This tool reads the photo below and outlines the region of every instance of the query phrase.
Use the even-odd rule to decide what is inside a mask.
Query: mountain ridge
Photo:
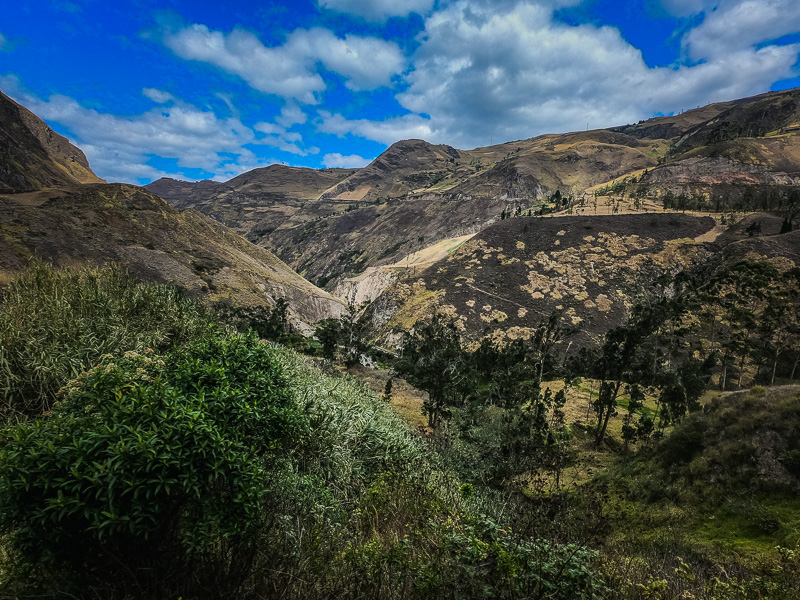
[[[44,121],[0,91],[0,191],[31,191],[55,185],[65,185],[77,183],[100,183],[105,181],[96,176],[91,169],[84,153],[63,136],[53,131]]]
[[[677,115],[657,117],[634,124],[596,130],[544,135],[465,151],[416,139],[396,142],[364,168],[355,170],[324,192],[304,193],[300,189],[276,191],[270,196],[248,191],[230,179],[227,195],[192,190],[191,183],[168,199],[175,204],[190,205],[228,224],[250,240],[269,249],[310,280],[332,289],[345,278],[362,273],[368,268],[389,265],[431,243],[477,231],[512,213],[558,209],[549,199],[554,196],[591,199],[602,186],[616,185],[617,195],[658,200],[665,194],[704,195],[712,202],[712,187],[723,183],[732,189],[725,194],[740,198],[747,189],[773,185],[800,186],[800,136],[795,132],[781,133],[779,128],[793,118],[800,91],[795,89],[707,105]],[[689,148],[692,139],[707,139],[708,145]],[[285,167],[287,177],[299,169]],[[743,137],[744,132],[763,136],[752,138]]]

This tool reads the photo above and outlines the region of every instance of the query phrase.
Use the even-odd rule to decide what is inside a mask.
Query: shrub
[[[63,400],[41,419],[7,428],[2,434],[0,458],[0,526],[7,537],[17,578],[74,586],[71,592],[105,586],[107,597],[118,593],[167,597],[197,585],[215,590],[208,595],[236,593],[248,581],[260,531],[269,526],[271,491],[283,485],[286,451],[307,427],[307,420],[295,402],[272,351],[249,336],[227,339],[211,338],[164,359],[131,351],[120,357],[105,356],[99,365],[67,386]]]

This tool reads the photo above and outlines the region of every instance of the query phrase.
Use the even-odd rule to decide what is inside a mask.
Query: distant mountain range
[[[320,319],[344,313],[346,303],[369,305],[363,312],[374,337],[391,346],[419,320],[437,311],[449,314],[468,339],[527,337],[551,311],[559,311],[584,345],[624,319],[635,300],[657,274],[735,257],[765,258],[785,268],[800,263],[800,234],[790,229],[800,204],[800,89],[705,106],[685,113],[607,129],[550,135],[466,151],[413,139],[395,143],[364,169],[307,169],[276,165],[251,171],[225,182],[160,179],[145,187],[104,183],[92,173],[83,153],[25,109],[1,94],[0,162],[0,283],[36,255],[59,264],[118,261],[143,278],[176,283],[208,299],[271,305],[280,297],[288,299],[295,319],[303,328]],[[751,212],[746,216],[720,218],[720,212],[733,208]],[[707,213],[664,211],[668,208],[715,210],[714,218]]]
[[[617,184],[616,192],[658,198],[668,193],[711,196],[712,188],[724,190],[725,198],[740,196],[748,186],[800,186],[800,137],[794,126],[800,124],[800,90],[789,90],[705,106],[679,115],[653,118],[636,124],[598,130],[549,135],[466,151],[418,140],[398,141],[362,170],[312,170],[277,166],[257,169],[224,183],[189,183],[163,179],[145,186],[177,206],[194,208],[217,219],[274,253],[310,280],[333,289],[337,280],[363,272],[367,267],[387,265],[432,242],[476,231],[506,214],[538,207],[557,191],[565,197],[592,194],[599,188]]]

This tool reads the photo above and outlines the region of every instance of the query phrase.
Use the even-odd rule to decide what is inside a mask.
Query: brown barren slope
[[[92,172],[84,153],[73,145],[64,137],[56,133],[43,121],[31,112],[0,92],[0,191],[29,191],[51,186],[79,183],[98,183],[103,181]]]
[[[0,271],[5,277],[25,267],[31,257],[36,256],[59,265],[118,262],[143,279],[177,284],[200,296],[215,300],[228,299],[246,305],[272,305],[280,297],[289,300],[291,312],[299,324],[342,314],[345,308],[340,301],[304,280],[268,251],[253,245],[226,227],[193,210],[179,211],[145,189],[121,184],[95,184],[57,188],[34,193],[0,195]]]

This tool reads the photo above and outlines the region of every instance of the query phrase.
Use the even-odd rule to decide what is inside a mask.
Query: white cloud
[[[347,134],[353,134],[388,145],[398,140],[415,138],[428,140],[438,137],[431,125],[430,121],[418,115],[411,114],[392,118],[383,121],[357,120],[349,120],[341,115],[320,110],[321,121],[318,126],[318,131],[343,137]]]
[[[59,123],[69,129],[77,138],[76,142],[86,154],[92,168],[99,176],[112,181],[135,182],[139,178],[157,178],[167,174],[148,163],[152,154],[167,159],[176,159],[179,168],[188,169],[198,168],[215,173],[216,177],[224,179],[264,164],[244,145],[258,143],[257,135],[237,118],[218,118],[214,112],[198,108],[173,97],[170,106],[162,105],[138,115],[118,116],[86,108],[73,99],[63,95],[52,95],[46,101],[24,90],[15,76],[0,77],[0,86],[38,116],[48,121]],[[148,95],[164,99],[163,92]]]
[[[280,150],[301,156],[306,156],[310,154],[318,154],[320,150],[316,147],[305,148],[301,146],[302,142],[302,136],[296,132],[289,132],[286,127],[273,123],[261,122],[254,125],[254,129],[266,135],[256,140],[254,143],[266,146],[275,147]]]
[[[800,31],[800,3],[795,0],[721,0],[715,10],[707,11],[703,22],[684,37],[684,45],[690,58],[694,60],[717,58],[723,59],[733,52],[749,49],[757,44]]]
[[[235,29],[228,34],[212,30],[200,23],[176,29],[167,29],[160,32],[161,41],[181,58],[209,63],[240,77],[255,89],[306,104],[319,103],[319,94],[326,89],[326,84],[317,70],[317,63],[342,76],[348,88],[355,91],[368,90],[391,85],[393,76],[400,74],[407,68],[407,62],[397,44],[373,38],[348,35],[342,40],[326,29],[294,30],[282,46],[267,47],[253,34],[242,29]]]
[[[324,166],[328,168],[361,168],[372,162],[369,160],[357,155],[352,155],[344,156],[338,152],[324,155],[323,160]]]
[[[560,3],[492,2],[458,0],[431,15],[419,37],[420,45],[413,58],[413,68],[404,79],[408,87],[396,97],[411,114],[382,121],[350,120],[321,111],[320,131],[342,135],[351,133],[387,144],[406,137],[422,137],[429,141],[467,148],[501,141],[528,138],[542,133],[568,131],[630,123],[658,112],[670,112],[762,92],[774,82],[793,75],[798,56],[798,46],[767,46],[757,50],[755,44],[771,32],[783,32],[789,25],[771,25],[773,18],[754,19],[757,32],[725,34],[727,52],[714,52],[702,45],[718,30],[716,13],[709,15],[686,39],[706,59],[697,64],[649,69],[638,49],[630,45],[616,28],[591,25],[569,26],[553,20],[553,7]],[[745,21],[727,17],[721,21],[740,31],[747,28]],[[775,14],[784,0],[769,0]],[[719,15],[739,15],[731,7]],[[752,0],[737,0],[741,7]]]
[[[171,94],[167,92],[160,90],[152,88],[145,88],[142,90],[142,94],[149,99],[159,104],[162,104],[175,101],[175,97]]]
[[[380,22],[384,21],[391,17],[405,17],[414,12],[424,15],[433,8],[434,0],[407,0],[403,1],[393,0],[319,0],[320,7],[337,12],[351,14],[365,19],[369,21]]]
[[[300,107],[293,103],[287,103],[281,110],[281,114],[276,118],[276,122],[287,129],[295,125],[306,123],[308,119],[307,115]]]

